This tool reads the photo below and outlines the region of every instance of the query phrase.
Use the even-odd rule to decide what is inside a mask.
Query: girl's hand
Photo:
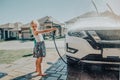
[[[53,28],[53,30],[57,30],[57,28]]]

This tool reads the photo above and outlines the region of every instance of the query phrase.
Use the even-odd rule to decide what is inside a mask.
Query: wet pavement
[[[57,62],[53,63],[55,64],[48,62],[48,64],[52,65],[52,66],[48,68],[45,72],[46,74],[47,72],[47,76],[43,77],[39,77],[35,75],[32,75],[36,73],[35,72],[31,72],[27,74],[20,76],[19,76],[15,78],[9,79],[12,80],[119,80],[119,71],[117,70],[113,70],[112,68],[110,69],[111,68],[104,70],[103,71],[102,66],[98,65],[100,66],[96,65],[98,66],[94,65],[93,64],[91,68],[91,65],[86,64],[72,65],[67,66],[67,64],[66,64],[60,59],[58,59]],[[0,77],[3,77],[8,74],[0,73],[1,76]],[[6,79],[0,79],[1,80],[8,80]],[[64,59],[66,59],[65,57],[64,55]]]
[[[97,65],[88,65],[84,64],[80,65],[71,65],[67,66],[60,58],[55,64],[48,69],[47,68],[46,73],[49,75],[45,77],[43,77],[39,80],[119,80],[119,71],[117,70],[113,70],[113,67],[112,69],[110,68],[108,69],[106,65],[104,68],[106,69],[102,69],[103,67],[103,66]],[[87,68],[90,67],[92,68]],[[118,70],[118,67],[117,68]]]
[[[89,69],[85,67],[87,66],[83,66],[83,68],[81,67],[77,68],[73,67],[69,67],[68,69],[68,73],[67,80],[119,80],[119,72],[114,70],[109,70],[111,69],[107,70],[103,70],[98,67],[102,67],[100,66],[96,66],[96,70],[95,68],[93,69]]]
[[[71,65],[67,66],[60,58],[55,64],[48,69],[47,68],[46,73],[49,74],[45,77],[43,77],[39,80],[119,80],[119,67],[109,67],[108,69],[108,66],[104,66],[104,67],[101,65],[90,65],[82,63],[83,64],[75,65]]]
[[[66,80],[67,78],[67,66],[61,59],[57,59],[59,60],[54,64],[50,63],[47,64],[51,64],[53,65],[44,72],[48,75],[47,76],[35,79],[35,77],[38,77],[36,75],[32,75],[36,72],[31,72],[31,73],[20,76],[10,80]]]
[[[41,78],[40,80],[66,80],[67,78],[67,66],[60,58],[59,60],[48,69],[47,69],[45,73],[47,73],[47,76]]]

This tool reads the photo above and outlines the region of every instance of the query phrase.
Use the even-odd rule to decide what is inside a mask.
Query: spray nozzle
[[[53,32],[52,36],[54,40],[55,37],[55,32],[57,31],[53,31]]]
[[[54,36],[56,31],[54,29],[53,34]]]

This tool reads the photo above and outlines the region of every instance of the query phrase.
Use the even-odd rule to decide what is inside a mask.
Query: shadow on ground
[[[8,74],[1,72],[0,73],[0,78],[2,78],[6,76]]]
[[[33,75],[35,76],[31,75],[35,73],[36,72],[31,72],[31,73],[21,76],[17,77],[11,80],[30,80],[35,77],[37,77],[37,75]]]
[[[21,56],[23,57],[28,57],[34,55],[32,54],[28,54],[26,55]]]

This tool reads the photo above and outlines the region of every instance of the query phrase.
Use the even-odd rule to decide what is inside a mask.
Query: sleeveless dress
[[[37,34],[39,35],[33,35],[35,39],[35,43],[33,51],[33,57],[37,58],[41,57],[45,57],[46,55],[46,50],[44,40],[42,34]]]

